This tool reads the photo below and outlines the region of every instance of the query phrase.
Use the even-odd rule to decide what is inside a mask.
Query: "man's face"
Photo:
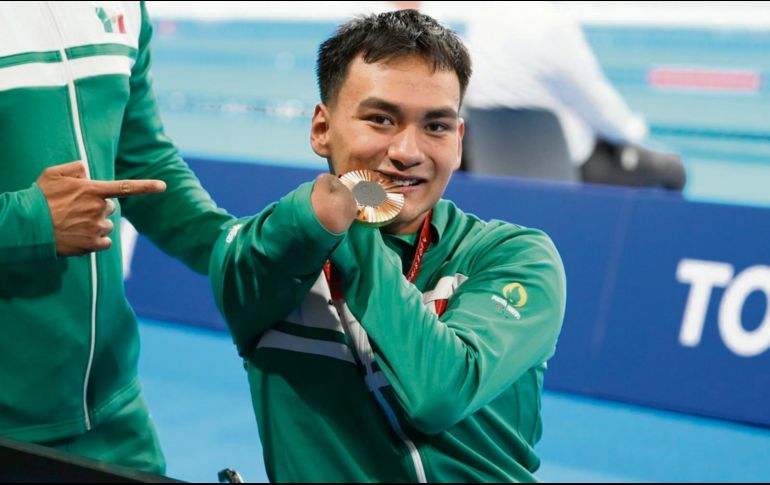
[[[459,118],[460,90],[458,77],[454,71],[434,70],[432,64],[419,57],[413,56],[369,64],[364,62],[360,55],[350,63],[347,76],[336,97],[330,105],[317,105],[314,115],[311,132],[311,144],[316,154],[329,159],[333,173],[339,175],[352,170],[367,169],[379,172],[401,183],[405,200],[404,207],[393,223],[386,227],[387,231],[398,234],[414,233],[418,231],[427,213],[441,197],[453,172],[459,167],[464,126],[463,120]]]

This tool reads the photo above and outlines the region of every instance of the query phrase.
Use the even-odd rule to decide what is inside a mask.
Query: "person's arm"
[[[245,355],[252,349],[257,339],[264,331],[287,316],[305,297],[319,275],[325,261],[343,235],[330,232],[320,223],[311,203],[311,193],[315,184],[308,182],[255,216],[242,219],[218,240],[211,258],[210,277],[215,300],[229,327],[240,354]]]
[[[598,62],[579,25],[570,19],[554,14],[554,24],[548,37],[551,46],[548,50],[551,69],[545,76],[545,80],[554,96],[571,109],[602,138],[615,143],[640,143],[649,132],[644,118],[633,112],[621,96],[606,78]]]
[[[438,433],[452,426],[485,405],[532,367],[542,363],[553,354],[563,318],[566,293],[562,263],[549,238],[539,231],[524,229],[515,231],[502,227],[497,230],[510,232],[507,237],[498,238],[478,250],[478,255],[469,277],[449,300],[445,313],[440,318],[423,304],[423,296],[402,274],[402,265],[397,256],[385,246],[377,230],[354,225],[331,259],[342,275],[343,292],[349,307],[368,334],[379,365],[391,384],[410,423],[423,433]],[[501,304],[504,286],[519,282],[526,291],[526,303],[516,308],[522,301],[521,294],[514,290],[508,308]]]
[[[150,67],[150,41],[152,28],[145,7],[142,2],[142,27],[137,58],[130,79],[130,97],[125,110],[116,163],[116,179],[158,179],[166,182],[167,189],[164,193],[120,201],[123,213],[141,233],[147,236],[167,253],[180,259],[197,272],[207,273],[212,246],[223,230],[234,219],[223,210],[219,209],[187,165],[178,155],[177,149],[164,132],[151,82]]]
[[[37,260],[56,259],[56,243],[51,216],[44,196],[36,182],[28,188],[20,191],[0,193],[0,264],[19,263]]]

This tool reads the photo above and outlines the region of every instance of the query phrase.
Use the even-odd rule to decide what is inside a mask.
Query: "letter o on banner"
[[[766,351],[770,346],[770,267],[761,265],[748,268],[739,274],[728,287],[722,299],[719,310],[719,331],[726,346],[736,354],[745,357],[753,357]],[[742,309],[746,299],[753,292],[758,290],[763,291],[768,302],[762,323],[754,331],[746,331],[741,320]]]

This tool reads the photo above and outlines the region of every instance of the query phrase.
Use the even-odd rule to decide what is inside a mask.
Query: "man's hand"
[[[335,234],[343,233],[349,228],[355,219],[357,212],[357,203],[352,193],[336,176],[329,174],[322,174],[317,177],[311,195],[311,202],[314,213],[322,225],[329,231]]]
[[[85,179],[85,168],[80,160],[47,168],[36,181],[46,199],[52,217],[56,242],[57,252],[60,256],[74,256],[109,249],[113,243],[108,236],[113,231],[113,224],[109,217],[115,211],[115,204],[110,198],[123,197],[165,191],[166,187],[164,181],[156,180],[98,181]]]

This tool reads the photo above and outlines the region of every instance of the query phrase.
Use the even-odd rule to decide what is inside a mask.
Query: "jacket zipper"
[[[359,362],[364,365],[366,386],[374,396],[380,406],[385,413],[387,419],[393,430],[406,447],[414,468],[418,483],[427,483],[427,478],[419,451],[413,441],[407,436],[393,410],[387,402],[380,390],[372,368],[374,360],[372,347],[368,344],[368,337],[365,331],[352,314],[344,300],[333,300],[333,304],[346,333],[351,338]],[[357,330],[361,333],[354,334]]]
[[[61,61],[67,76],[67,83],[69,94],[73,126],[81,162],[84,166],[87,179],[91,179],[90,168],[82,134],[82,130],[79,119],[79,114],[73,73],[65,49],[65,38],[49,1],[45,3],[59,38]],[[97,290],[97,264],[96,255],[93,251],[89,256],[90,260],[90,267],[92,291],[90,329],[90,344],[88,360],[83,383],[83,407],[86,430],[91,430],[91,423],[87,401],[88,386],[95,351]]]

